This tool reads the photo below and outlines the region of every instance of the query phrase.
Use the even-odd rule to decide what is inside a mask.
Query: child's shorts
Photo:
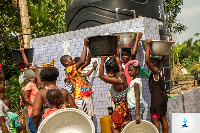
[[[144,104],[142,103],[140,103],[140,110],[139,111],[140,119],[143,119],[143,114],[145,110]],[[135,113],[136,107],[132,107],[134,108],[130,108],[130,109],[132,120],[133,122],[135,119]]]
[[[152,113],[151,118],[160,118],[160,115],[156,114],[153,114]]]

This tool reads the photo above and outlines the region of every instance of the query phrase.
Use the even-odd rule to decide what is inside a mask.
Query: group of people
[[[79,59],[75,62],[70,55],[64,55],[60,58],[60,62],[65,68],[65,83],[70,85],[69,89],[62,88],[56,85],[56,81],[59,75],[58,69],[53,66],[43,68],[39,76],[37,67],[32,66],[33,71],[35,72],[36,78],[24,80],[24,87],[22,90],[22,99],[25,104],[23,110],[25,116],[26,132],[36,132],[41,122],[50,114],[60,109],[68,107],[71,108],[77,108],[85,112],[92,119],[94,115],[94,109],[92,99],[92,95],[94,92],[86,76],[90,75],[97,67],[97,63],[95,63],[92,69],[88,73],[84,74],[82,70],[90,63],[91,57],[87,50],[89,40],[85,37],[84,42],[83,51]],[[135,43],[132,48],[130,47],[123,47],[121,50],[121,61],[120,58],[120,54],[118,42],[121,36],[117,35],[116,42],[116,55],[111,57],[101,56],[101,61],[99,69],[99,78],[107,83],[112,84],[110,91],[115,108],[111,116],[112,122],[112,126],[111,128],[113,133],[118,133],[131,121],[135,120],[138,125],[143,118],[144,106],[141,99],[142,97],[142,81],[139,77],[140,69],[139,61],[135,60],[140,39],[143,33],[139,32],[135,39]],[[164,57],[151,55],[150,52],[151,40],[148,38],[145,59],[146,64],[152,72],[149,79],[149,87],[151,95],[151,105],[150,110],[152,122],[159,131],[161,122],[163,133],[168,133],[168,125],[166,116],[167,106],[167,97],[165,89],[164,74],[162,67]],[[20,51],[24,60],[24,64],[21,68],[30,67],[23,48],[21,48]],[[5,122],[4,115],[0,115],[0,120],[1,130],[4,132],[9,129],[4,127],[1,121]],[[5,93],[5,81],[0,81],[0,93]],[[0,114],[5,109],[1,106],[0,110]],[[104,64],[106,71],[107,75],[104,74]],[[0,104],[3,103],[0,99]]]

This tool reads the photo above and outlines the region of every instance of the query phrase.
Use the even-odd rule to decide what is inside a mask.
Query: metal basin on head
[[[82,111],[74,108],[64,108],[66,109],[61,109],[51,114],[43,120],[38,129],[38,133],[95,133],[95,129],[94,125],[92,121],[88,115]]]
[[[135,42],[135,38],[137,34],[136,32],[126,32],[122,33],[114,33],[114,35],[115,35],[119,34],[120,36],[119,44],[119,48],[126,47],[132,48]]]
[[[165,55],[169,52],[171,48],[173,43],[174,43],[173,41],[161,40],[152,40],[151,51],[153,55]],[[146,45],[146,40],[142,40],[143,47],[146,52],[147,43]]]
[[[27,79],[31,79],[36,78],[35,72],[31,69],[33,68],[25,68],[23,69],[24,73],[24,74]],[[39,76],[41,71],[42,71],[43,67],[37,67],[38,72]]]

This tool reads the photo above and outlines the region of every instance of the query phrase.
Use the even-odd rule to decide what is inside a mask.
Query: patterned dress
[[[74,98],[77,99],[81,99],[85,98],[86,99],[90,97],[90,96],[93,92],[93,89],[92,91],[91,86],[88,81],[86,77],[81,70],[80,68],[77,72],[76,67],[76,65],[75,64],[73,65],[66,68],[65,68],[64,72],[65,71],[66,78],[69,80],[73,87],[74,91]]]
[[[128,106],[126,94],[127,94],[127,90],[123,90],[120,92],[118,92],[114,91],[114,89],[112,85],[111,89],[112,101],[113,101],[115,105],[115,109],[111,117],[112,121],[112,126],[116,129],[121,131],[131,120],[130,113]]]

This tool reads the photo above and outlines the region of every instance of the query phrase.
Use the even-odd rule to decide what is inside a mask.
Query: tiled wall
[[[200,86],[199,89],[194,90],[180,95],[176,97],[178,98],[176,99],[169,99],[168,102],[168,109],[167,107],[168,111],[167,114],[169,126],[169,133],[171,133],[172,125],[172,113],[200,113]],[[200,129],[196,129],[196,133],[198,132],[199,133],[200,131]]]
[[[60,57],[65,54],[71,55],[73,58],[81,55],[83,47],[85,37],[115,33],[126,32],[132,31],[133,32],[142,32],[143,34],[142,39],[150,38],[155,40],[159,40],[160,38],[159,32],[158,21],[150,18],[137,18],[135,19],[127,20],[109,24],[78,30],[54,35],[35,39],[31,40],[31,47],[35,48],[34,55],[34,63],[38,65],[45,62],[49,62],[53,59],[55,59],[55,65],[59,70],[60,75],[57,81],[58,86],[64,87],[64,80],[65,76],[63,71],[64,67],[60,63]],[[108,115],[107,107],[110,106],[110,100],[108,90],[110,89],[110,85],[102,81],[97,77],[89,78],[92,82],[92,87],[94,91],[93,100],[94,105],[95,109],[95,114],[94,123],[96,128],[96,132],[99,133],[101,132],[100,125],[100,117]],[[150,120],[149,107],[150,109],[150,95],[148,87],[148,80],[142,77],[143,85],[143,100],[145,107],[144,119]],[[141,42],[138,48],[138,59],[141,65],[147,69],[144,58],[144,52]]]

